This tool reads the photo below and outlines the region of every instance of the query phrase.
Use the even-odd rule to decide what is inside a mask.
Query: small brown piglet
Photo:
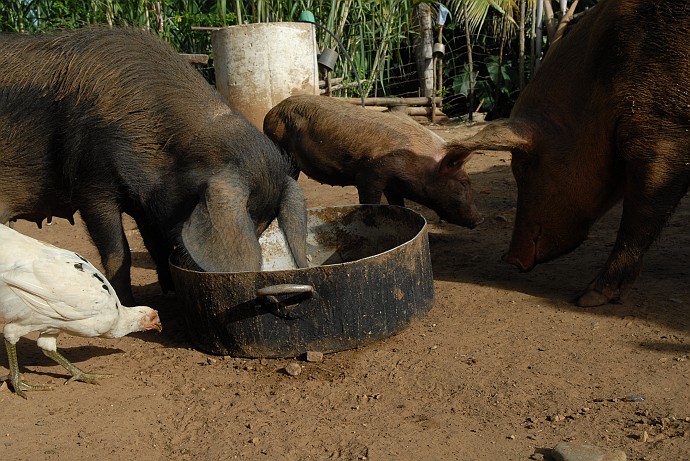
[[[454,146],[405,115],[372,111],[342,100],[323,96],[300,95],[287,98],[269,111],[264,120],[263,130],[295,163],[297,175],[301,171],[311,178],[322,183],[341,186],[352,185],[357,187],[360,204],[379,204],[383,193],[389,204],[403,206],[406,198],[434,210],[443,220],[474,229],[483,220],[474,203],[469,178],[463,167],[469,155],[464,157],[452,156],[453,161],[444,160]]]

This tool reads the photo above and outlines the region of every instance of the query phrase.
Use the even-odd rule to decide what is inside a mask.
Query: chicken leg
[[[19,367],[16,349],[16,345],[11,343],[6,339],[4,339],[9,363],[9,380],[15,393],[27,400],[27,397],[24,391],[40,391],[51,390],[52,388],[48,386],[33,386],[23,381],[20,376]]]
[[[97,374],[85,372],[73,364],[55,349],[55,351],[43,350],[44,354],[65,368],[65,369],[73,376],[64,383],[66,384],[73,381],[78,381],[93,384],[99,384],[98,379],[112,377],[110,374]]]

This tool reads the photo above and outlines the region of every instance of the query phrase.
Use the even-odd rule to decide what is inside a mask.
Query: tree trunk
[[[555,35],[557,23],[553,9],[550,0],[543,0],[544,10],[546,18],[546,22],[547,34],[549,43],[551,43]]]
[[[536,18],[537,2],[533,1],[531,4],[530,14],[532,19],[530,22],[531,23],[530,32],[530,74],[533,75],[534,74],[536,58]]]
[[[502,75],[502,69],[505,45],[507,38],[506,26],[507,20],[507,15],[504,14],[501,21],[500,43],[498,61],[498,70],[495,85],[496,85],[494,99],[494,104],[491,110],[493,117],[500,117],[500,101],[501,89],[503,84]]]
[[[544,4],[544,0],[538,0],[536,11],[536,15],[534,19],[536,32],[535,37],[535,53],[533,57],[534,63],[534,71],[537,70],[541,61],[542,47],[543,32],[542,30],[543,26]]]
[[[418,31],[414,43],[414,50],[416,59],[418,76],[419,76],[420,92],[422,96],[429,97],[433,96],[433,89],[434,71],[432,58],[434,37],[433,34],[433,24],[431,7],[426,3],[421,3],[415,10],[416,21]]]
[[[561,18],[564,17],[568,9],[568,1],[566,0],[560,0],[560,8]]]

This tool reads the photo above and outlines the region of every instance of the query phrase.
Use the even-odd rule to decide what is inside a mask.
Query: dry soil
[[[176,297],[161,294],[152,264],[131,221],[127,221],[127,233],[134,255],[133,282],[137,299],[158,309],[165,327],[161,334],[146,332],[115,340],[60,337],[59,347],[65,355],[87,371],[115,374],[98,385],[65,382],[66,372],[41,354],[31,336],[17,344],[24,376],[29,383],[54,385],[51,392],[31,392],[27,401],[1,388],[0,447],[4,458],[15,460],[80,460],[111,459],[166,460],[325,460],[535,460],[561,441],[623,450],[629,460],[690,460],[690,235],[690,209],[685,199],[646,258],[643,271],[626,303],[582,310],[572,303],[608,257],[616,232],[621,208],[612,209],[593,229],[589,239],[574,252],[523,274],[500,260],[507,248],[515,215],[516,190],[506,153],[474,155],[468,166],[485,223],[471,230],[440,222],[434,213],[413,203],[408,204],[427,218],[437,300],[429,313],[397,335],[360,349],[328,354],[320,364],[296,359],[251,359],[211,356],[195,350],[187,337]],[[20,222],[15,227],[26,234],[81,253],[97,264],[97,254],[82,226],[59,220],[39,231],[32,223]],[[322,185],[301,177],[309,207],[357,203],[356,189]],[[433,128],[445,138],[465,137],[480,128],[460,124]],[[294,360],[301,366],[301,374],[292,377],[283,371]],[[0,351],[0,375],[6,373],[6,354]]]

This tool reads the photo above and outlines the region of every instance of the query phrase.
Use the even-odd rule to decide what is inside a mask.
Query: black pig
[[[39,223],[54,216],[70,219],[78,210],[100,254],[107,276],[125,304],[133,301],[130,283],[130,252],[121,221],[122,212],[133,217],[156,264],[162,288],[172,289],[167,259],[174,248],[180,246],[199,269],[210,271],[260,270],[261,252],[257,238],[276,216],[285,233],[298,267],[306,267],[306,211],[301,189],[289,175],[290,167],[274,144],[240,114],[233,112],[215,89],[165,42],[146,32],[133,29],[91,28],[43,35],[0,34],[0,222],[24,218]]]

